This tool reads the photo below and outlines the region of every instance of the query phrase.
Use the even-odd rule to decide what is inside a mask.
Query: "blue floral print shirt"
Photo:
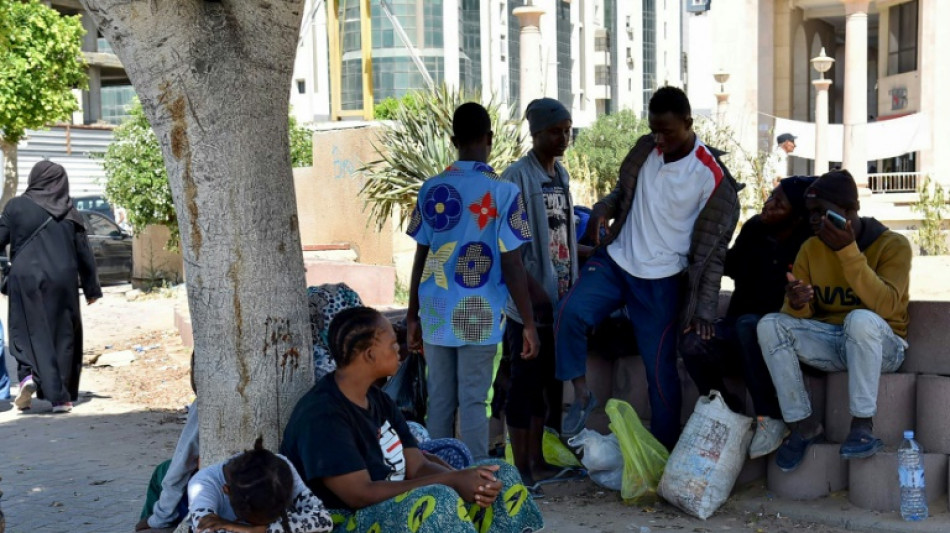
[[[486,345],[501,342],[504,329],[504,309],[509,293],[502,277],[501,254],[515,250],[532,238],[523,199],[517,186],[498,177],[490,166],[481,162],[457,161],[440,174],[429,179],[422,186],[406,232],[420,244],[429,246],[429,252],[419,285],[420,317],[424,341],[438,346]]]

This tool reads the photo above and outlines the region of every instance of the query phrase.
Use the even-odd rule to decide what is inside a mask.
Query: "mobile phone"
[[[826,210],[826,217],[838,228],[843,230],[846,226],[847,220],[843,217],[835,212],[831,210]]]

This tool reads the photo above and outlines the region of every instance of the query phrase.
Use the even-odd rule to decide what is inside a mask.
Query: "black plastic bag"
[[[424,425],[427,405],[426,370],[426,364],[423,355],[417,352],[411,352],[402,363],[398,371],[383,387],[383,391],[391,397],[407,420],[414,421]]]

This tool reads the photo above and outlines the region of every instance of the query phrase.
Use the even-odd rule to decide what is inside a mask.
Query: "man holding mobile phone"
[[[802,246],[788,279],[785,302],[781,313],[767,314],[759,323],[757,329],[760,345],[776,389],[784,420],[790,425],[791,433],[777,450],[776,463],[783,471],[792,471],[804,460],[806,448],[823,434],[821,424],[811,419],[812,409],[803,382],[799,361],[826,372],[847,371],[849,376],[851,431],[839,451],[844,459],[861,459],[874,455],[884,444],[872,434],[880,373],[897,371],[903,361],[908,323],[909,279],[912,251],[907,239],[874,219],[860,217],[857,187],[849,172],[843,170],[830,172],[820,177],[805,193],[809,221],[816,236]]]

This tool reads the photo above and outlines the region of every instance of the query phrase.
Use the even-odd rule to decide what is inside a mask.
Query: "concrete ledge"
[[[392,305],[394,301],[395,283],[395,268],[390,266],[383,266],[349,262],[326,261],[317,259],[305,258],[304,262],[306,270],[306,286],[314,286],[329,283],[345,283],[358,293],[365,305],[372,306],[379,306]]]
[[[804,372],[803,375],[804,382],[810,398],[812,407],[812,418],[827,427],[826,421],[827,399],[827,376],[822,373],[816,373]]]
[[[885,445],[895,447],[899,445],[903,438],[903,430],[915,429],[916,415],[916,374],[883,374],[880,379],[877,401],[878,411],[874,419],[874,434],[883,441]],[[827,375],[827,404],[825,414],[825,431],[827,439],[832,442],[840,443],[844,441],[850,429],[851,414],[849,409],[848,376],[844,371]]]
[[[950,315],[950,302],[944,301],[911,301],[909,308],[910,320],[907,339],[910,346],[905,355],[905,360],[900,370],[906,373],[933,374],[950,376],[950,357],[947,357],[947,347],[950,343],[950,330],[947,326],[946,317]]]
[[[765,479],[767,475],[768,465],[768,458],[764,457],[754,459],[746,459],[734,485],[733,492],[737,492],[738,488],[759,480]]]
[[[888,512],[900,510],[900,493],[897,469],[897,454],[881,452],[868,459],[848,461],[850,479],[849,500],[852,504],[865,509]],[[926,453],[924,457],[926,491],[928,504],[932,505],[943,499],[947,493],[948,469],[948,456],[941,454]]]
[[[920,375],[917,379],[916,417],[916,437],[925,451],[936,453],[950,454],[950,423],[944,410],[950,403],[950,377],[931,375]]]
[[[769,490],[774,492],[777,496],[794,500],[811,500],[828,496],[830,493],[842,490],[848,487],[849,480],[847,463],[840,458],[837,444],[814,444],[807,449],[805,460],[797,469],[791,472],[784,472],[776,465],[774,453],[769,459],[768,464],[767,486]]]

